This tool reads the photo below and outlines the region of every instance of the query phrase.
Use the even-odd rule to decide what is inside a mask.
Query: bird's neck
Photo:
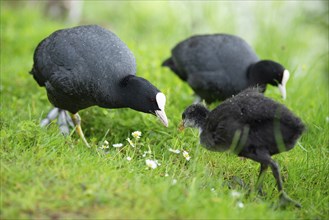
[[[201,113],[200,113],[198,118],[195,121],[195,127],[198,128],[200,133],[204,130],[206,123],[207,118],[210,112],[205,106],[201,111],[203,112]]]
[[[150,83],[144,79],[136,76],[134,75],[128,75],[120,80],[115,89],[112,91],[114,95],[111,95],[109,102],[112,106],[112,108],[130,108],[141,112],[150,113],[148,108],[146,105],[144,97],[148,90]]]
[[[206,120],[205,117],[202,121],[198,122],[197,128],[199,129],[199,133],[201,134],[204,129]]]
[[[258,90],[264,92],[266,89],[266,84],[268,83],[265,77],[264,76],[264,72],[258,70],[257,66],[256,65],[257,63],[250,65],[247,72],[248,84],[249,87],[257,87],[261,90]]]
[[[256,70],[255,65],[257,64],[251,64],[248,69],[247,71],[247,75],[249,82],[250,85],[254,85],[260,82],[259,78],[261,78],[260,76],[260,72]]]
[[[115,85],[110,87],[104,82],[105,92],[103,90],[99,93],[95,94],[95,98],[97,102],[100,107],[109,108],[125,108],[129,107],[129,97],[131,97],[132,93],[127,87],[127,81],[129,80],[130,76],[129,76],[120,80],[118,79],[119,83]]]

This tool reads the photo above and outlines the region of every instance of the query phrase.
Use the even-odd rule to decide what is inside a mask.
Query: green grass
[[[1,205],[0,219],[39,218],[53,219],[64,218],[142,219],[149,218],[182,219],[290,219],[298,218],[309,219],[326,219],[329,215],[329,165],[328,158],[329,154],[328,21],[328,2],[285,2],[281,1],[249,3],[211,2],[123,2],[85,2],[82,24],[96,23],[112,30],[129,46],[137,58],[138,74],[148,79],[167,95],[166,110],[170,126],[165,128],[152,116],[126,109],[110,110],[93,107],[80,112],[85,133],[93,148],[88,150],[74,132],[68,138],[60,135],[56,123],[45,129],[39,127],[40,120],[51,107],[44,88],[40,88],[28,73],[32,66],[32,57],[34,49],[41,40],[57,29],[73,26],[41,16],[39,4],[31,5],[19,1],[14,8],[9,2],[1,2],[1,149]],[[274,157],[280,164],[286,192],[304,206],[301,210],[290,207],[283,209],[274,209],[279,197],[273,176],[269,171],[264,181],[265,198],[253,194],[248,195],[248,190],[254,187],[257,177],[259,165],[249,160],[242,160],[229,154],[209,152],[198,145],[198,132],[193,130],[178,132],[177,128],[183,109],[193,102],[192,90],[167,69],[160,67],[162,61],[169,56],[171,48],[179,41],[193,34],[223,32],[240,35],[253,46],[261,58],[277,60],[282,63],[290,70],[292,76],[287,86],[287,101],[282,101],[276,88],[269,87],[266,95],[286,105],[306,122],[307,130],[293,150]],[[135,148],[130,147],[126,140],[136,129],[143,133]],[[106,153],[99,149],[105,139],[111,144],[120,143],[127,145],[119,151],[111,147]],[[174,154],[168,151],[169,147],[188,151],[192,159],[188,161],[180,154]],[[145,158],[158,160],[162,165],[153,170],[146,167]],[[143,158],[142,153],[150,149],[152,153]],[[232,196],[233,190],[242,193],[239,197]],[[239,202],[244,204],[243,208],[238,207]],[[127,156],[133,157],[131,161],[126,160]]]

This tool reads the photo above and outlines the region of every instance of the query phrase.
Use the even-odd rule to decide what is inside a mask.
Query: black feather
[[[225,151],[229,150],[233,153],[253,160],[261,164],[261,168],[257,184],[257,188],[261,191],[261,187],[262,177],[267,168],[270,166],[276,180],[282,204],[289,202],[298,207],[302,207],[298,203],[289,198],[283,191],[282,182],[278,166],[271,158],[272,155],[291,150],[305,129],[305,127],[301,120],[290,111],[283,105],[263,96],[257,89],[248,89],[235,96],[226,100],[213,110],[209,111],[206,107],[200,104],[195,104],[188,107],[182,115],[184,126],[195,127],[200,128],[200,142],[202,146],[211,151]]]
[[[184,81],[186,81],[198,96],[210,103],[217,100],[224,100],[232,96],[249,87],[258,85],[262,88],[261,92],[265,92],[266,84],[277,85],[282,79],[284,67],[276,62],[267,60],[260,61],[256,54],[248,44],[242,39],[236,36],[225,34],[214,34],[212,35],[201,35],[193,36],[177,44],[171,51],[171,57],[164,61],[162,65],[168,67]]]
[[[57,107],[75,113],[82,109],[95,105],[107,108],[121,108],[128,107],[140,111],[154,114],[154,111],[159,109],[156,103],[149,100],[154,100],[159,90],[146,80],[136,76],[136,65],[134,56],[127,46],[112,32],[96,25],[85,25],[56,31],[39,43],[34,53],[34,64],[31,73],[40,86],[45,86],[50,102]]]

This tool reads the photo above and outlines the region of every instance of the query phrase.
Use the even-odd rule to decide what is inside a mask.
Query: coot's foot
[[[87,147],[90,148],[90,146],[85,138],[84,134],[81,127],[81,119],[78,113],[70,115],[69,114],[66,110],[61,109],[57,108],[53,108],[48,114],[47,117],[42,120],[40,124],[41,127],[44,127],[50,124],[53,120],[57,118],[57,123],[59,126],[61,132],[65,135],[69,135],[70,133],[70,127],[76,129],[76,131]]]
[[[69,135],[70,133],[70,127],[73,128],[74,128],[74,124],[68,112],[62,109],[57,108],[54,108],[48,113],[47,117],[42,120],[40,124],[41,127],[44,127],[48,125],[54,120],[57,118],[57,123],[59,126],[61,133],[65,135]]]
[[[301,208],[302,207],[301,204],[300,204],[289,197],[285,192],[281,192],[280,196],[279,207],[282,207],[283,208],[289,205],[293,205],[298,208]]]
[[[257,190],[258,195],[262,197],[266,197],[267,193],[264,192],[262,188],[263,187],[259,187]]]

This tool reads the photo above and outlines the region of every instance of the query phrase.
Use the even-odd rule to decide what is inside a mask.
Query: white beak
[[[281,82],[281,83],[278,84],[278,87],[282,96],[282,97],[285,101],[286,97],[286,84],[290,77],[290,74],[288,70],[284,70],[283,75]]]
[[[168,120],[166,115],[164,111],[160,110],[156,110],[155,113],[157,117],[158,117],[165,127],[168,127]]]
[[[286,98],[286,90],[285,86],[281,85],[283,84],[278,84],[278,87],[280,91],[282,98],[284,101]]]
[[[166,101],[166,98],[164,94],[160,92],[156,95],[156,101],[158,106],[160,110],[156,110],[155,113],[156,115],[164,125],[164,126],[168,127],[168,120],[164,110]]]

